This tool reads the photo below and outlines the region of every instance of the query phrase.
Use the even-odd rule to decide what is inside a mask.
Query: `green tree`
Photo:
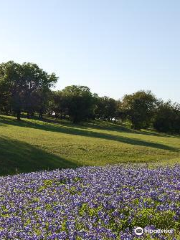
[[[156,114],[153,125],[156,130],[162,132],[176,133],[180,133],[180,105],[176,103],[174,104],[170,101],[164,103],[163,101],[159,101],[158,103],[158,107],[156,113]]]
[[[62,120],[63,116],[65,117],[68,113],[68,108],[67,104],[68,104],[67,98],[63,92],[61,91],[55,91],[51,93],[53,94],[52,95],[51,108],[50,106],[51,112],[55,112],[55,114],[56,118],[60,117]]]
[[[24,81],[27,81],[27,85],[28,87],[27,91],[25,93],[25,110],[27,113],[27,117],[31,113],[35,111],[39,112],[39,117],[42,118],[43,113],[45,113],[47,108],[48,108],[49,99],[51,94],[51,89],[57,81],[57,79],[58,79],[54,73],[50,74],[49,74],[42,69],[36,64],[32,63],[24,63],[22,64],[23,72],[23,77]]]
[[[65,98],[66,104],[68,111],[69,116],[73,123],[77,123],[81,121],[88,120],[86,119],[90,118],[93,113],[94,109],[94,99],[92,93],[91,93],[89,88],[85,86],[81,86],[73,85],[72,86],[68,86],[64,89],[62,91],[63,97]]]
[[[12,110],[16,113],[18,121],[20,118],[20,113],[22,108],[23,102],[23,98],[25,86],[21,77],[22,73],[22,69],[21,65],[12,61],[8,61],[10,62],[0,64],[0,79],[1,95],[6,96],[8,96],[8,98],[6,98],[6,102],[8,99],[9,103],[8,103],[12,108]]]
[[[50,89],[54,84],[58,80],[54,73],[49,75],[35,64],[31,63],[27,63],[19,64],[12,61],[8,61],[10,62],[0,64],[0,86],[2,90],[2,96],[8,95],[8,100],[10,105],[12,109],[16,114],[18,120],[20,120],[21,112],[23,111],[27,112],[28,117],[28,115],[37,109],[41,116],[46,106],[48,100],[47,95],[50,91]]]
[[[0,112],[4,113],[8,115],[11,111],[10,99],[10,95],[8,86],[4,83],[4,81],[0,79]]]
[[[105,96],[103,97],[98,97],[96,100],[96,107],[97,105],[95,112],[97,117],[100,118],[104,119],[105,120],[109,120],[109,121],[113,119],[113,118],[117,116],[117,109],[118,105],[116,101],[112,98],[110,98]]]
[[[137,92],[129,95],[125,95],[122,102],[122,108],[126,114],[127,118],[131,121],[133,129],[137,129],[145,128],[149,127],[152,122],[154,115],[154,114],[156,107],[156,100],[155,96],[150,92],[152,91],[139,91]]]

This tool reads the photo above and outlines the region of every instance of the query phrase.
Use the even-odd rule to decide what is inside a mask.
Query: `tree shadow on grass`
[[[46,122],[47,121],[28,121],[24,120],[20,121],[17,121],[11,118],[7,118],[3,116],[3,118],[1,115],[0,119],[2,126],[5,126],[5,124],[14,125],[20,127],[24,127],[37,129],[45,131],[57,132],[72,135],[76,135],[86,137],[103,139],[108,140],[115,141],[119,142],[136,146],[141,146],[171,151],[175,152],[179,152],[178,148],[173,147],[163,144],[155,142],[142,140],[136,138],[128,137],[113,135],[106,133],[102,133],[91,131],[90,131],[88,127],[84,127],[83,125],[82,129],[79,125],[65,124],[54,123],[54,124]],[[139,135],[138,133],[137,136]]]
[[[73,124],[74,127],[77,128],[84,130],[86,130],[90,128],[94,130],[100,130],[113,131],[121,133],[123,132],[126,133],[135,134],[148,135],[162,137],[174,137],[171,135],[169,135],[165,133],[156,132],[152,130],[136,130],[121,124],[116,124],[112,122],[100,120],[94,120],[87,122],[83,122],[79,124]],[[40,121],[47,123],[58,124],[69,126],[72,127],[72,123],[66,120],[63,120],[51,118],[45,118]],[[40,119],[37,117],[32,118],[38,120]],[[27,119],[26,116],[25,119]]]
[[[4,138],[0,137],[0,175],[17,174],[15,173],[30,172],[44,170],[51,170],[59,168],[59,169],[66,168],[75,168],[80,166],[80,164],[77,164],[68,160],[62,158],[53,154],[51,154],[38,148],[27,143],[21,142],[22,141],[13,140],[8,138]]]
[[[108,130],[112,131],[128,133],[133,134],[147,135],[151,136],[164,137],[174,137],[174,136],[169,134],[160,132],[156,132],[155,130],[151,129],[146,129],[136,130],[126,126],[122,124],[118,124],[110,122],[104,121],[91,121],[84,125],[93,129],[102,130]]]

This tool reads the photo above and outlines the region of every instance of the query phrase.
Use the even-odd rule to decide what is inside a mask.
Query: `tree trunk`
[[[21,111],[19,109],[17,112],[17,120],[20,121],[21,119]]]

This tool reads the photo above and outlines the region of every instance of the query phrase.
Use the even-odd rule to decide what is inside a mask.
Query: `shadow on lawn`
[[[19,141],[0,137],[0,175],[4,175],[13,174],[24,172],[29,172],[43,170],[51,170],[59,168],[59,169],[64,168],[75,168],[81,166],[68,160],[67,160],[53,154],[51,154],[27,143],[26,143]]]
[[[143,146],[148,147],[165,150],[176,152],[180,151],[178,150],[180,149],[176,148],[159,143],[142,140],[139,139],[121,136],[113,135],[106,133],[93,132],[89,130],[89,127],[78,125],[74,125],[67,123],[61,124],[61,125],[58,123],[54,123],[53,125],[47,121],[41,121],[41,123],[34,121],[26,121],[28,120],[17,121],[11,118],[6,118],[8,117],[1,116],[0,119],[1,126],[7,126],[4,124],[15,125],[19,127],[24,127],[38,129],[46,131],[57,132],[73,135],[75,135],[87,137],[96,138],[115,141],[132,145]],[[143,134],[143,132],[140,133]]]

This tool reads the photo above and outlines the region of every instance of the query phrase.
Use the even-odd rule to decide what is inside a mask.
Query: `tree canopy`
[[[36,110],[42,115],[46,107],[47,103],[47,95],[49,92],[51,87],[56,83],[57,79],[56,75],[54,73],[50,74],[46,73],[45,71],[38,67],[38,65],[31,63],[27,63],[19,64],[12,61],[8,61],[10,62],[0,64],[0,93],[1,91],[0,97],[5,104],[3,104],[7,112],[12,111],[16,113],[18,121],[23,110],[29,114]]]
[[[125,95],[123,99],[123,108],[126,113],[127,117],[132,123],[132,127],[136,129],[146,128],[150,125],[154,115],[156,107],[156,100],[155,96],[151,93],[151,91],[139,91],[137,92],[129,95]]]
[[[11,61],[0,64],[0,112],[3,114],[14,114],[19,121],[22,113],[25,113],[28,118],[33,117],[34,114],[38,114],[41,119],[43,114],[62,119],[69,119],[74,123],[78,123],[84,121],[96,119],[106,121],[113,121],[120,123],[130,124],[132,128],[137,129],[153,128],[158,131],[174,133],[180,133],[180,105],[177,103],[172,103],[171,101],[165,102],[156,98],[156,96],[150,91],[141,90],[131,94],[126,94],[123,98],[118,100],[105,96],[100,97],[97,93],[92,93],[90,89],[86,86],[82,86],[76,85],[68,86],[61,90],[52,90],[59,78],[53,73],[49,74],[38,66],[37,64],[25,62],[26,63],[21,64]]]

